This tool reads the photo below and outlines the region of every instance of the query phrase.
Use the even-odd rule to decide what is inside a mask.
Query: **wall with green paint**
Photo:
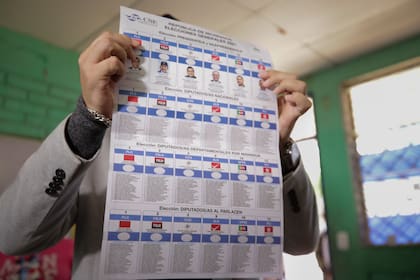
[[[350,161],[347,150],[342,106],[341,93],[343,82],[355,77],[393,65],[420,56],[420,35],[372,53],[367,54],[337,66],[317,72],[306,77],[310,91],[314,93],[314,103],[320,151],[323,183],[323,190],[326,204],[328,225],[332,250],[333,263],[336,280],[392,279],[420,279],[420,247],[390,248],[375,248],[365,247],[361,242]],[[336,234],[340,231],[348,232],[350,239],[350,249],[346,251],[338,250],[336,246]]]
[[[23,34],[0,28],[0,134],[7,134],[42,139],[70,112],[74,109],[75,103],[80,93],[79,77],[77,61],[78,57],[78,52],[65,50],[51,45]]]

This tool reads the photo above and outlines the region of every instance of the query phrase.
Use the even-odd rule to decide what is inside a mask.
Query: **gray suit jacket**
[[[45,140],[38,150],[26,161],[15,180],[0,196],[0,251],[10,255],[26,254],[38,251],[48,247],[59,241],[66,234],[73,224],[77,224],[73,268],[73,279],[92,279],[98,272],[101,245],[107,181],[109,145],[110,136],[109,130],[104,138],[101,148],[91,160],[85,160],[74,154],[67,144],[65,137],[65,124],[67,120],[64,120]],[[311,252],[315,248],[318,238],[318,222],[315,196],[311,185],[301,163],[294,173],[287,175],[284,179],[284,248],[287,253],[296,254],[303,254]],[[63,189],[58,196],[52,196],[46,193],[49,184],[56,175],[58,169],[64,170],[65,174]]]

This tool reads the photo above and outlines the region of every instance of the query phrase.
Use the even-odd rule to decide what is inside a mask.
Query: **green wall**
[[[42,139],[74,108],[76,100],[80,93],[79,77],[77,61],[79,53],[62,49],[25,35],[0,28],[0,134],[7,134]]]
[[[354,189],[350,161],[347,150],[341,96],[341,89],[343,82],[352,78],[420,56],[420,35],[372,53],[367,54],[342,64],[313,74],[305,78],[314,96],[314,104],[320,152],[323,183],[323,190],[325,199],[330,242],[332,248],[333,266],[336,280],[353,279],[359,280],[368,279],[420,279],[420,247],[391,248],[365,248],[360,239],[359,223],[356,208]],[[350,249],[346,251],[339,251],[336,246],[336,235],[338,231],[344,231],[348,233],[350,238]]]

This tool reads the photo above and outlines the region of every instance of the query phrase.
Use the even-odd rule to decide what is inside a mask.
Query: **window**
[[[355,181],[360,199],[359,211],[362,224],[362,234],[366,242],[371,245],[382,246],[408,245],[420,243],[420,66],[409,66],[405,65],[403,69],[391,74],[383,75],[376,79],[354,84],[345,91],[344,100],[347,110],[347,124],[350,150],[352,154]]]

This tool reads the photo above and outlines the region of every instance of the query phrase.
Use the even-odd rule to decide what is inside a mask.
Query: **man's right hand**
[[[93,109],[109,118],[112,118],[113,104],[113,95],[116,84],[125,72],[125,61],[128,59],[135,61],[135,53],[133,49],[139,47],[138,42],[124,35],[105,32],[95,39],[87,49],[81,53],[78,61],[80,70],[80,79],[83,98],[87,107]]]

